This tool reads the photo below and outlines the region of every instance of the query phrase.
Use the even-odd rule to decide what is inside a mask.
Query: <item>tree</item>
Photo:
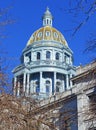
[[[7,7],[3,8],[0,8],[0,91],[4,91],[4,87],[9,85],[8,80],[8,75],[6,71],[7,71],[8,67],[6,64],[6,58],[4,57],[7,57],[4,51],[2,51],[2,48],[1,48],[3,44],[3,39],[7,37],[5,32],[6,30],[6,26],[7,26],[14,23],[15,21],[9,18],[10,17],[6,17],[9,13],[9,11],[11,7]]]
[[[78,3],[72,8],[71,6],[71,12],[72,10],[75,15],[76,16],[77,16],[81,15],[81,19],[79,19],[80,23],[79,21],[78,23],[75,28],[74,27],[73,34],[72,33],[73,37],[82,27],[83,26],[86,24],[87,24],[87,23],[91,18],[93,15],[95,18],[96,10],[96,0],[90,0],[92,1],[88,0],[79,0],[77,1],[75,0],[75,3]],[[86,42],[86,48],[84,49],[84,53],[88,54],[87,53],[92,55],[93,59],[92,57],[92,60],[96,59],[96,53],[95,55],[96,47],[96,33],[91,30],[90,29],[89,35],[90,35]],[[73,2],[71,0],[69,1]]]

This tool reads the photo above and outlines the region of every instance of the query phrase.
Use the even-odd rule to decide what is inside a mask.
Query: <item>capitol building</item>
[[[72,88],[72,83],[70,79],[71,78],[75,75],[75,69],[76,69],[73,65],[73,53],[71,49],[69,47],[67,42],[64,37],[62,33],[52,26],[53,21],[53,17],[49,9],[50,8],[47,8],[42,18],[42,27],[37,30],[32,34],[27,43],[25,48],[23,49],[21,59],[21,64],[18,66],[13,70],[14,78],[14,95],[19,96],[21,96],[25,94],[27,96],[34,96],[34,98],[43,99],[43,98],[47,98],[57,93],[61,93],[71,88]]]
[[[14,78],[13,79],[13,92],[14,96],[19,97],[23,97],[21,96],[33,98],[38,102],[40,107],[39,108],[40,112],[45,111],[43,112],[48,114],[51,110],[52,110],[57,116],[59,112],[59,116],[57,117],[52,118],[51,122],[52,121],[58,130],[96,130],[96,61],[95,61],[84,66],[79,66],[75,67],[73,64],[73,53],[64,37],[63,34],[52,26],[53,21],[53,17],[49,9],[50,8],[47,8],[42,18],[42,27],[35,31],[31,36],[26,44],[26,47],[23,49],[21,57],[21,61],[20,65],[13,69]],[[35,113],[37,113],[36,118],[39,117],[38,108],[37,110],[36,108]],[[40,130],[43,130],[43,126]],[[75,122],[74,124],[74,120],[75,118]],[[94,106],[95,103],[95,108]],[[66,124],[65,126],[63,125]]]

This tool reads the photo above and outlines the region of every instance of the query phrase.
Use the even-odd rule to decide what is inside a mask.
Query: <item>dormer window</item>
[[[50,36],[50,31],[46,31],[46,36]]]
[[[38,35],[38,37],[42,37],[42,32],[39,32]]]
[[[58,38],[58,35],[55,31],[54,33],[54,37],[57,38]]]

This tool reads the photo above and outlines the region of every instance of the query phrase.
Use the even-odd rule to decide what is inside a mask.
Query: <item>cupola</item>
[[[50,12],[48,7],[47,7],[45,12],[42,18],[43,20],[43,26],[52,26],[52,20],[53,18],[51,12]]]

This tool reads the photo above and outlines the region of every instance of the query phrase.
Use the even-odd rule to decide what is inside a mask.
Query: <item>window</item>
[[[56,53],[56,60],[59,60],[60,54],[58,53]]]
[[[36,86],[36,93],[39,93],[40,91],[40,87],[38,86]]]
[[[40,91],[39,81],[38,80],[35,82],[36,88],[36,93],[39,93]]]
[[[60,92],[60,87],[61,83],[60,82],[56,82],[56,92]]]
[[[59,88],[60,87],[56,86],[56,92],[59,92]]]
[[[47,86],[46,84],[46,93],[50,93],[50,86]]]
[[[59,85],[62,83],[58,82],[56,84],[57,86],[61,86]]]
[[[46,59],[50,59],[50,52],[48,50],[46,53]]]
[[[29,63],[31,60],[31,52],[28,52],[26,55],[26,57]]]
[[[50,93],[50,81],[48,80],[46,80],[46,92],[49,93]]]
[[[37,60],[40,60],[40,52],[37,52]]]
[[[55,31],[54,33],[54,37],[57,38],[58,38],[58,35]]]
[[[50,81],[48,79],[46,82],[47,85],[50,85]]]
[[[66,53],[65,52],[64,60],[68,65],[69,63],[70,56]]]
[[[50,32],[48,31],[46,31],[46,36],[50,36]]]
[[[38,35],[38,37],[42,37],[42,32],[39,32]]]
[[[44,26],[46,24],[46,20],[44,20]]]
[[[47,25],[49,21],[47,18]]]

